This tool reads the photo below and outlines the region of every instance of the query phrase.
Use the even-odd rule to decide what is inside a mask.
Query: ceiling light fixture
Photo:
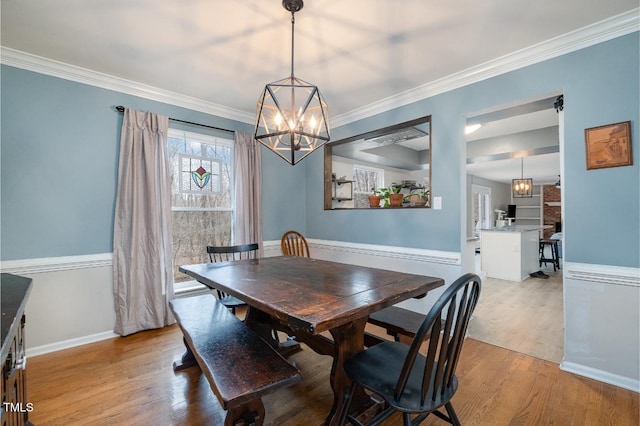
[[[554,108],[555,108],[557,113],[558,113],[564,109],[564,102],[563,95],[561,95],[557,97],[554,103]]]
[[[474,124],[470,124],[465,127],[465,134],[468,135],[478,130],[483,125],[480,123],[476,123]]]
[[[290,77],[267,84],[257,104],[257,113],[254,138],[292,165],[302,160],[312,152],[329,141],[328,108],[317,87],[294,76],[294,31],[295,19],[294,14],[303,8],[303,0],[282,0],[282,6],[291,13],[291,73]]]
[[[531,178],[523,178],[523,161],[524,157],[521,157],[521,179],[512,179],[512,190],[513,198],[530,198],[533,196],[532,192],[533,186]]]

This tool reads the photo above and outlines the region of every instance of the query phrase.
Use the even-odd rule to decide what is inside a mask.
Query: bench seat
[[[248,424],[264,424],[264,406],[260,397],[278,388],[299,382],[301,378],[298,370],[284,359],[278,352],[235,316],[210,293],[191,297],[177,298],[170,301],[170,307],[183,333],[187,353],[183,356],[182,361],[195,360],[204,374],[221,405],[227,412],[224,426]],[[180,364],[174,364],[174,369],[181,369]]]
[[[404,336],[410,339],[414,338],[417,331],[425,318],[425,315],[403,308],[395,306],[391,306],[372,313],[368,318],[368,322],[379,327],[386,329],[387,333],[394,338],[395,341],[400,341],[400,336]],[[368,346],[374,345],[376,341],[370,340]]]

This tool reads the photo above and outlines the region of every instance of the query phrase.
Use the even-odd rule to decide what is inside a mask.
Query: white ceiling
[[[188,0],[182,1],[128,0],[2,0],[1,5],[1,40],[2,46],[177,93],[254,114],[257,100],[265,84],[288,76],[290,72],[290,14],[281,5],[281,0]],[[638,8],[638,0],[508,0],[453,0],[434,2],[419,0],[307,0],[302,10],[296,14],[295,39],[295,76],[317,85],[329,104],[330,116],[335,117],[527,48]]]
[[[389,101],[428,86],[438,88],[451,76],[473,80],[504,58],[514,61],[523,53],[578,33],[587,34],[581,40],[592,40],[592,33],[621,17],[632,14],[637,22],[638,0],[484,0],[454,0],[435,2],[420,0],[306,0],[303,10],[296,14],[295,39],[295,76],[317,85],[328,103],[331,120],[363,114],[373,104],[394,107]],[[288,76],[290,72],[290,15],[281,5],[281,0],[186,0],[182,1],[126,0],[56,0],[2,0],[1,7],[1,42],[5,64],[8,52],[17,51],[143,85],[147,93],[166,91],[209,104],[218,105],[247,117],[253,117],[257,100],[265,84]],[[474,137],[486,137],[493,125],[486,124]]]
[[[497,182],[511,184],[512,179],[522,177],[533,179],[533,183],[537,185],[554,184],[559,180],[560,173],[560,152],[546,153],[544,149],[535,150],[532,146],[529,151],[523,150],[520,146],[514,150],[502,149],[497,157],[509,156],[512,158],[499,159],[487,158],[487,161],[478,161],[466,166],[467,173],[479,177]],[[499,144],[504,144],[504,139],[499,136],[511,135],[514,139],[518,137],[518,133],[539,129],[559,126],[559,115],[553,107],[537,111],[519,114],[482,123],[482,127],[473,133],[467,136],[467,143],[471,144],[477,141],[492,141],[495,137]],[[508,109],[497,112],[509,111]]]

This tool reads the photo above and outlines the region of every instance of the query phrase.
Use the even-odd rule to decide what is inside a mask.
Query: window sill
[[[195,280],[187,281],[176,283],[174,283],[174,292],[176,296],[182,296],[190,294],[209,292],[210,290],[206,285],[202,284]]]

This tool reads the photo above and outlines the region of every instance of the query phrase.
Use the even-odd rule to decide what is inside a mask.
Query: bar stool
[[[560,269],[559,257],[558,246],[558,240],[545,240],[539,240],[539,266],[542,266],[542,264],[552,263],[554,268],[555,273],[556,269]],[[551,257],[549,258],[545,256],[545,250],[546,246],[550,248]]]

